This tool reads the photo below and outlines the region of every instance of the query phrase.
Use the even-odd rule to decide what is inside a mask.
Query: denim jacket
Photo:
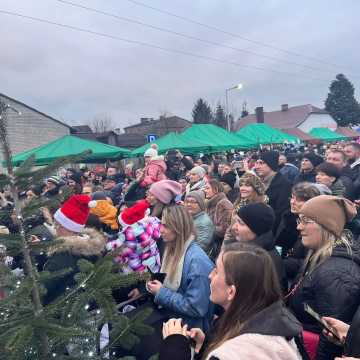
[[[162,306],[168,310],[174,312],[174,317],[183,319],[184,324],[188,324],[189,329],[195,327],[203,328],[204,332],[208,330],[212,314],[212,304],[210,301],[210,281],[208,277],[214,266],[212,262],[201,248],[194,241],[188,248],[185,256],[181,282],[179,289],[175,292],[163,286],[155,297],[155,303]]]

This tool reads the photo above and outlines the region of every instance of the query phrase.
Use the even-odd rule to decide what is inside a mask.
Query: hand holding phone
[[[316,312],[307,304],[305,302],[304,306],[304,310],[311,316],[316,320],[318,321],[318,322],[322,327],[324,329],[330,333],[337,341],[341,342],[341,341],[340,337],[335,328],[334,328],[326,321]]]

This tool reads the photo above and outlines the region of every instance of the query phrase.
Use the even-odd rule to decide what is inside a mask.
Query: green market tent
[[[156,140],[151,143],[146,144],[136,149],[131,152],[131,156],[137,157],[138,156],[143,156],[144,152],[154,143],[158,145],[158,151],[160,155],[171,149],[177,149],[186,154],[194,154],[208,151],[209,147],[205,144],[199,141],[194,139],[190,141],[173,132],[172,132]]]
[[[323,141],[331,142],[332,141],[339,141],[348,139],[346,136],[342,135],[339,134],[334,131],[333,131],[328,128],[313,128],[309,133],[310,135]]]
[[[251,140],[244,136],[238,136],[225,130],[224,129],[212,124],[194,124],[189,128],[184,131],[180,136],[184,139],[191,141],[200,141],[205,144],[209,146],[211,152],[224,151],[234,149],[248,149],[254,147],[255,144]]]
[[[286,142],[293,143],[299,143],[300,139],[293,135],[288,134],[277,129],[273,128],[267,124],[261,123],[252,123],[254,124],[249,124],[244,127],[237,132],[235,136],[244,136],[248,138],[253,139],[258,145],[263,144],[282,144]]]
[[[13,162],[14,166],[18,166],[30,156],[35,155],[36,165],[46,165],[59,158],[67,156],[76,155],[88,150],[93,152],[81,161],[83,162],[100,162],[108,160],[115,160],[130,156],[130,151],[127,149],[105,144],[98,142],[84,139],[69,135],[67,135],[49,143],[24,152],[18,154],[13,157]]]

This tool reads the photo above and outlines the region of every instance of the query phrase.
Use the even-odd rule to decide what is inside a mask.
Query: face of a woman
[[[212,302],[221,306],[226,310],[231,303],[235,295],[234,286],[229,286],[226,282],[225,271],[223,261],[223,253],[221,252],[218,257],[216,263],[216,267],[212,271],[209,276],[210,282],[211,280],[210,287],[210,299]]]
[[[148,191],[146,195],[146,199],[148,203],[152,206],[154,206],[158,201],[156,197],[149,191]]]
[[[163,222],[160,229],[160,233],[164,242],[166,243],[170,242],[175,241],[176,235],[176,233],[165,224]]]
[[[293,214],[297,214],[299,213],[301,208],[305,202],[304,200],[300,199],[293,194],[292,195],[290,199],[290,203],[291,211]]]
[[[211,199],[215,194],[215,193],[212,188],[208,183],[205,187],[204,191],[206,199]]]
[[[242,199],[247,199],[254,195],[255,193],[255,191],[252,186],[246,185],[241,185],[239,189],[240,189],[240,194]]]
[[[328,187],[332,187],[330,186],[334,183],[335,179],[334,177],[329,176],[326,174],[320,171],[319,171],[316,176],[316,182],[320,184],[326,185]]]
[[[256,238],[256,234],[246,225],[240,217],[236,215],[234,219],[234,221],[233,225],[231,229],[232,232],[236,238],[237,241],[251,241],[255,239]]]
[[[298,221],[297,229],[298,229],[301,235],[303,245],[307,248],[315,250],[319,248],[321,244],[321,240],[322,236],[321,231],[321,227],[313,220],[302,215],[300,215]]]

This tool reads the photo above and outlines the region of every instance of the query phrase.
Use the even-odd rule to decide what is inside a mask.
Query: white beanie
[[[157,152],[158,147],[157,144],[151,144],[151,147],[145,151],[144,156],[145,157],[151,157],[149,158],[157,157],[158,155],[158,150]]]

